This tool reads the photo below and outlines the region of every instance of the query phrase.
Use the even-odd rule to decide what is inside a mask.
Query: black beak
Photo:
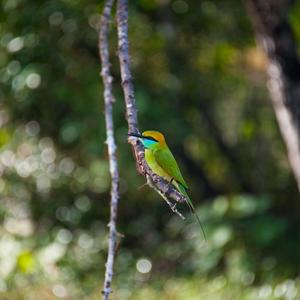
[[[144,136],[140,134],[133,133],[129,133],[128,136],[130,136],[140,138],[144,138]]]

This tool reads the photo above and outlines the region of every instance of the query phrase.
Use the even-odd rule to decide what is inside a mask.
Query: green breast
[[[169,181],[172,179],[170,175],[169,175],[162,169],[158,163],[157,163],[152,150],[148,149],[145,149],[145,157],[146,161],[153,172],[164,178]]]

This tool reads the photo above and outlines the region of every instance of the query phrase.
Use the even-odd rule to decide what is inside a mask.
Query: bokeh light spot
[[[90,210],[91,206],[91,202],[89,198],[86,196],[82,196],[78,198],[77,198],[75,202],[76,209],[77,207],[80,211],[85,212],[89,210]]]
[[[50,148],[46,148],[42,151],[41,156],[42,159],[44,163],[49,164],[53,163],[56,157],[56,153],[55,153],[54,149],[49,147]]]
[[[41,76],[37,73],[32,73],[28,75],[26,79],[26,83],[27,87],[31,89],[35,89],[39,87],[41,83]]]
[[[75,165],[72,159],[67,157],[65,158],[64,158],[60,161],[59,166],[59,170],[62,172],[67,175],[71,174],[75,167]]]
[[[25,129],[26,133],[30,136],[35,136],[39,133],[40,129],[40,126],[38,122],[34,121],[31,121],[26,124]]]
[[[172,8],[175,13],[179,14],[183,14],[187,12],[188,12],[189,8],[189,5],[185,2],[187,1],[178,0],[176,1],[172,4]]]
[[[261,299],[266,299],[270,297],[272,293],[272,287],[269,285],[265,285],[261,287],[258,293],[258,297]]]
[[[11,61],[7,66],[7,71],[9,75],[16,75],[21,69],[21,65],[19,61],[15,60]]]
[[[17,37],[13,39],[7,44],[7,50],[10,52],[16,52],[22,49],[24,45],[24,39],[21,37]]]
[[[97,29],[98,24],[100,19],[100,15],[98,14],[93,14],[90,16],[89,17],[88,21],[90,26],[95,29]]]
[[[92,248],[94,243],[94,240],[89,234],[83,233],[81,234],[80,235],[78,240],[78,244],[81,248],[85,249],[89,249]]]
[[[12,167],[14,165],[15,161],[15,155],[12,151],[8,150],[6,150],[2,152],[1,157],[0,159],[3,164],[8,167]]]
[[[58,26],[62,24],[64,19],[64,16],[62,12],[58,11],[57,11],[53,13],[49,16],[48,20],[50,25],[53,26]]]
[[[51,182],[49,178],[47,176],[43,175],[44,176],[39,177],[36,182],[37,190],[40,192],[45,193],[49,192],[49,191],[51,187]]]
[[[67,244],[71,242],[73,237],[73,236],[70,230],[64,229],[60,229],[57,234],[57,239],[59,242],[63,244]]]
[[[145,258],[142,258],[138,260],[136,264],[136,267],[138,271],[139,272],[143,274],[149,273],[151,271],[152,267],[152,263],[149,259]]]
[[[57,284],[53,286],[52,291],[55,296],[61,298],[65,298],[67,296],[67,292],[66,288],[62,285],[61,284]]]

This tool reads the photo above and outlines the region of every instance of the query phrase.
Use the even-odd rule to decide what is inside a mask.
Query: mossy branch
[[[133,83],[130,68],[130,63],[128,31],[128,4],[127,0],[118,0],[117,5],[117,16],[118,38],[118,54],[120,65],[122,84],[126,106],[126,113],[128,125],[128,133],[140,133],[138,129],[138,121],[136,99],[135,99]],[[148,184],[158,192],[167,202],[173,211],[181,217],[183,217],[176,209],[174,205],[170,202],[171,200],[182,203],[186,202],[185,196],[178,192],[174,186],[164,179],[153,172],[145,161],[144,154],[144,148],[142,144],[135,139],[129,137],[127,141],[132,145],[137,163],[137,168],[140,174],[142,174],[146,179]]]

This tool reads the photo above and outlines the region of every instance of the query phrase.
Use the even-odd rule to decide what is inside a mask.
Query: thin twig
[[[185,218],[179,210],[178,212],[178,209],[176,207],[176,202],[175,204],[169,201],[166,197],[162,196],[163,198],[169,206],[172,211],[176,214],[183,220],[185,220]]]
[[[116,232],[117,210],[119,195],[119,177],[117,159],[116,151],[117,151],[114,135],[114,127],[113,122],[112,107],[114,100],[112,89],[112,78],[110,70],[109,51],[108,35],[109,29],[109,24],[111,16],[111,12],[114,0],[107,0],[103,10],[103,13],[101,17],[99,33],[99,53],[102,64],[102,68],[101,73],[103,81],[104,87],[105,116],[107,139],[106,141],[108,149],[110,171],[111,177],[111,198],[110,211],[109,234],[108,256],[107,257],[105,277],[103,288],[103,299],[108,300],[109,296],[112,291],[111,286],[113,275],[113,269],[115,254],[117,230]]]
[[[176,206],[176,202],[175,204],[170,201],[169,201],[167,197],[160,193],[159,193],[169,206],[172,211],[176,214],[183,220],[185,220],[185,218],[180,211],[179,212]]]
[[[118,53],[120,64],[122,83],[125,98],[128,127],[128,133],[139,133],[138,126],[137,110],[131,73],[130,68],[129,43],[128,40],[128,5],[127,0],[118,0],[117,5],[118,41],[119,50]],[[144,159],[144,148],[141,143],[137,140],[129,137],[128,142],[132,145],[137,163],[137,167],[140,174],[141,174],[147,179],[147,183],[157,191],[161,195],[176,202],[184,203],[186,200],[185,196],[180,193],[166,180],[154,173],[152,171]]]
[[[176,203],[171,202],[168,198],[168,193],[164,192],[162,192],[158,189],[156,187],[153,182],[152,178],[148,175],[146,176],[147,180],[147,184],[157,192],[165,201],[169,206],[172,211],[176,214],[183,220],[185,220],[185,218],[180,211],[178,211],[176,207]],[[154,176],[157,176],[155,173]],[[168,185],[171,185],[169,182]]]

